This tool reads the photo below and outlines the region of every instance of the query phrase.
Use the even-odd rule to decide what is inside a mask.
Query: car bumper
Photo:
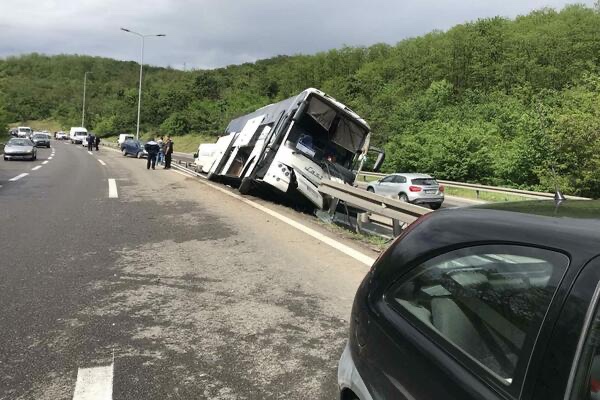
[[[5,152],[4,157],[7,159],[30,159],[35,155],[32,153],[18,153],[6,154]]]
[[[443,203],[444,199],[444,197],[434,197],[432,198],[418,198],[411,200],[411,203],[416,204],[428,204]]]
[[[340,394],[340,400],[342,399],[342,394],[345,389],[349,389],[361,400],[374,400],[367,389],[362,378],[359,373],[353,361],[349,344],[347,343],[338,365],[338,383]]]
[[[37,147],[46,147],[50,146],[50,143],[48,142],[36,142],[35,145]]]

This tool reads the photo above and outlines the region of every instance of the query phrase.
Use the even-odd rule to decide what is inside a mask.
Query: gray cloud
[[[118,29],[123,26],[142,33],[166,33],[167,38],[151,38],[146,41],[145,62],[153,65],[195,68],[210,68],[246,62],[281,54],[308,54],[348,45],[368,45],[380,42],[393,44],[405,38],[419,35],[435,29],[445,30],[458,23],[497,15],[512,17],[546,6],[558,9],[573,1],[563,0],[367,0],[299,0],[294,1],[268,0],[147,0],[133,2],[129,0],[0,0],[0,31],[3,37],[0,43],[0,57],[35,52],[50,54],[84,54],[139,61],[139,39]],[[594,0],[577,1],[591,6]]]

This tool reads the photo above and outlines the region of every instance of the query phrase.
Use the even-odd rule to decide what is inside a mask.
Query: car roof
[[[428,178],[432,179],[433,178],[431,175],[420,173],[394,173],[390,175],[396,175],[403,176],[409,179],[422,178]]]
[[[392,279],[403,270],[402,266],[411,261],[420,259],[433,251],[438,253],[466,246],[495,243],[511,243],[552,249],[569,255],[575,264],[579,265],[600,254],[600,200],[567,200],[563,202],[556,202],[550,199],[488,204],[469,207],[442,209],[428,214],[415,223],[405,237],[391,246],[385,258],[393,261],[384,261],[377,268],[377,276],[383,279]]]

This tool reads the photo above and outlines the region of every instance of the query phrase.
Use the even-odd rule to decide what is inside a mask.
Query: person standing
[[[170,137],[168,135],[165,143],[165,147],[164,151],[165,155],[165,164],[164,168],[166,169],[170,169],[171,167],[171,161],[173,150],[173,142]]]
[[[162,164],[164,161],[164,143],[163,136],[160,136],[157,142],[159,146],[159,150],[157,158],[157,164]]]
[[[91,133],[88,133],[87,139],[86,137],[87,143],[88,151],[92,151],[93,147],[92,149],[94,138]]]
[[[147,169],[150,169],[151,166],[154,171],[155,168],[157,155],[159,151],[159,146],[157,142],[152,139],[146,143],[144,147],[148,155],[147,158]]]
[[[95,150],[98,151],[99,151],[99,148],[100,138],[101,137],[97,136],[95,138]]]

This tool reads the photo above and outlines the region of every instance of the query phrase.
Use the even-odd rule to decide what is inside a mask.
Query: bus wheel
[[[249,194],[252,189],[254,185],[253,179],[246,177],[244,178],[243,178],[239,187],[238,190],[241,194],[245,195]]]

